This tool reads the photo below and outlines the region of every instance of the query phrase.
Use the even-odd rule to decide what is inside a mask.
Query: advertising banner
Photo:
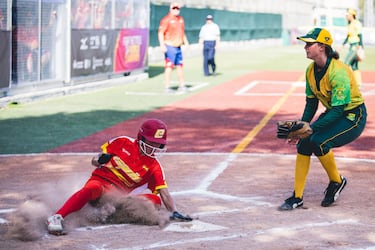
[[[113,55],[115,40],[115,36],[116,32],[112,30],[77,30],[73,29],[71,39],[71,73],[72,77],[92,75],[103,73],[113,73]]]
[[[140,69],[145,67],[147,62],[147,58],[146,57],[147,53],[149,30],[147,29],[136,28],[132,29],[123,29],[119,31],[116,43],[114,54],[114,73],[123,72],[127,72],[131,71],[135,69]]]

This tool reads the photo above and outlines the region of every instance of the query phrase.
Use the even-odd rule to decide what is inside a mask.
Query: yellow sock
[[[355,70],[354,72],[353,70],[354,77],[357,83],[358,87],[361,87],[362,83],[362,79],[361,72],[359,70]]]
[[[335,181],[333,182],[341,183],[342,181],[339,172],[338,172],[334,156],[333,152],[330,150],[327,154],[319,157],[318,158],[328,175],[330,181]]]
[[[298,153],[296,159],[295,174],[294,189],[295,193],[295,197],[300,198],[302,198],[305,186],[307,175],[309,170],[310,162],[310,156],[303,155]]]

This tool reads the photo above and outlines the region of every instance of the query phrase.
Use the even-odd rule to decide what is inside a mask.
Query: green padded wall
[[[258,39],[271,38],[281,38],[282,34],[282,14],[260,13],[253,13],[235,12],[223,10],[210,9],[206,8],[202,9],[186,8],[185,7],[181,9],[181,14],[184,18],[185,22],[185,28],[188,39],[190,43],[197,43],[200,28],[205,22],[205,17],[209,14],[213,15],[215,22],[220,26],[221,32],[221,41],[234,41]],[[161,18],[167,14],[169,10],[169,6],[163,6],[151,4],[150,12],[150,46],[154,47],[159,45],[157,37],[157,31]]]

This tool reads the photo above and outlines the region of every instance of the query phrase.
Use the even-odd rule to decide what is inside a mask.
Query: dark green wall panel
[[[190,43],[197,43],[200,28],[205,22],[205,17],[209,14],[213,15],[215,22],[220,26],[221,32],[221,41],[234,41],[258,39],[271,38],[281,38],[282,32],[282,14],[260,13],[250,13],[226,11],[227,10],[205,9],[182,8],[181,13],[185,21],[185,28],[188,39]],[[167,14],[169,10],[169,6],[163,6],[151,4],[150,23],[150,47],[159,46],[157,35],[157,31],[161,18]]]

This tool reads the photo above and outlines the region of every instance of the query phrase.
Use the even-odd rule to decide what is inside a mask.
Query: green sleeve
[[[306,102],[303,115],[301,119],[303,121],[310,122],[313,118],[317,110],[319,102],[317,98],[306,98]]]
[[[362,46],[363,49],[363,43],[362,34],[358,34],[359,40],[359,45]]]
[[[325,113],[322,114],[311,126],[311,127],[313,130],[314,131],[318,131],[324,129],[328,126],[330,125],[343,115],[345,105],[341,105],[339,106],[335,106],[331,109]]]
[[[349,36],[347,36],[344,41],[343,44],[344,46],[348,41]]]

